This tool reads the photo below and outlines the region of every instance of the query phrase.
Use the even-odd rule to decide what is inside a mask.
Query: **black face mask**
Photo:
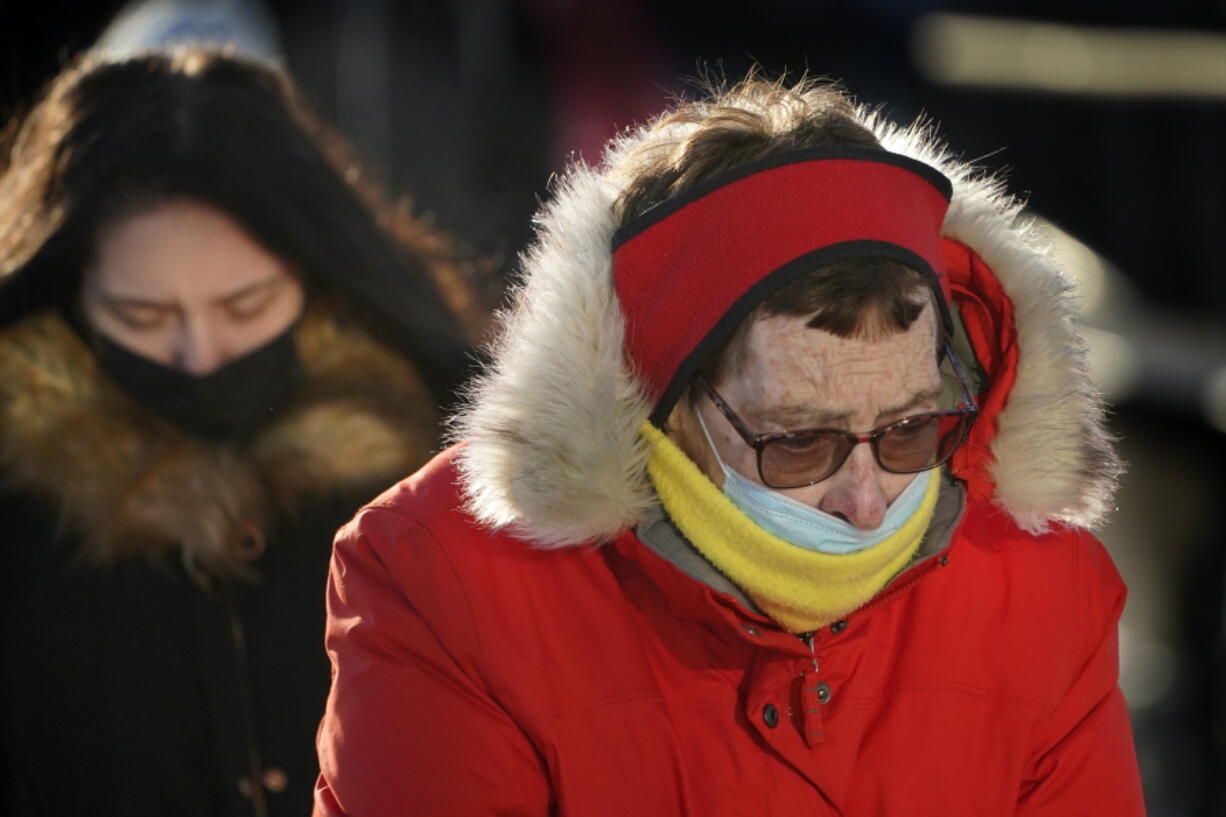
[[[131,351],[97,333],[90,334],[99,368],[137,403],[194,436],[211,441],[244,441],[269,422],[292,394],[301,377],[301,368],[295,343],[296,324],[263,346],[206,375],[198,376],[157,363]]]

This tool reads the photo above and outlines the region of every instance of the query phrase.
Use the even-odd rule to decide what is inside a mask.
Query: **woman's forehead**
[[[909,328],[903,331],[892,330],[841,337],[823,329],[808,327],[808,316],[776,315],[756,318],[745,332],[743,361],[747,370],[766,365],[776,367],[792,364],[807,367],[851,369],[867,366],[883,365],[898,359],[916,360],[922,357],[935,358],[936,344],[936,328],[933,310],[927,306]]]
[[[748,330],[738,364],[727,374],[725,388],[742,398],[742,404],[780,415],[791,413],[838,416],[870,410],[874,413],[891,407],[905,405],[914,395],[931,390],[939,380],[936,351],[935,325],[932,310],[927,308],[909,329],[876,336],[843,338],[824,330],[807,327],[804,316],[773,316],[757,320]]]
[[[288,265],[253,239],[227,214],[208,206],[185,200],[167,202],[115,222],[100,232],[96,261],[87,272],[87,277],[114,297],[142,297],[155,300],[170,299],[210,300],[236,292],[264,280],[289,275]]]

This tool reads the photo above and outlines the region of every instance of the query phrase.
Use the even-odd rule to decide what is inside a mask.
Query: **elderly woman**
[[[953,161],[921,131],[896,129],[827,86],[749,81],[677,107],[611,146],[600,168],[574,167],[539,220],[539,237],[490,368],[457,427],[458,444],[366,508],[338,535],[331,577],[328,642],[336,673],[321,734],[317,815],[609,815],[718,817],[736,815],[1141,815],[1143,808],[1126,707],[1117,683],[1116,626],[1125,591],[1102,545],[1084,528],[1102,518],[1119,470],[1085,366],[1061,271],[1041,251],[999,186]]]
[[[387,205],[333,136],[310,115],[285,75],[272,68],[202,50],[189,49],[113,61],[91,56],[64,70],[16,130],[0,185],[0,556],[7,585],[0,608],[3,660],[0,676],[5,814],[244,815],[305,813],[316,776],[313,740],[330,678],[322,644],[324,585],[333,532],[361,502],[424,460],[436,443],[437,419],[465,365],[467,287],[442,238]]]

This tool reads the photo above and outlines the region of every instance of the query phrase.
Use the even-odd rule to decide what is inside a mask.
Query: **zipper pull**
[[[824,742],[824,730],[822,712],[821,690],[824,685],[819,682],[820,665],[816,657],[813,633],[801,634],[801,639],[808,645],[811,655],[812,668],[804,671],[801,675],[801,690],[800,701],[802,712],[802,727],[806,746],[810,748]]]

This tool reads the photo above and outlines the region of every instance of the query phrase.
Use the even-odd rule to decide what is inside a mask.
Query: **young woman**
[[[114,61],[89,56],[62,72],[28,116],[10,129],[0,190],[0,561],[6,586],[0,596],[0,726],[5,814],[248,815],[307,813],[316,776],[314,735],[330,681],[322,644],[324,587],[333,532],[362,502],[423,461],[435,445],[439,412],[461,375],[475,306],[445,241],[402,212],[388,208],[336,139],[310,115],[284,73],[206,50],[190,49]]]

